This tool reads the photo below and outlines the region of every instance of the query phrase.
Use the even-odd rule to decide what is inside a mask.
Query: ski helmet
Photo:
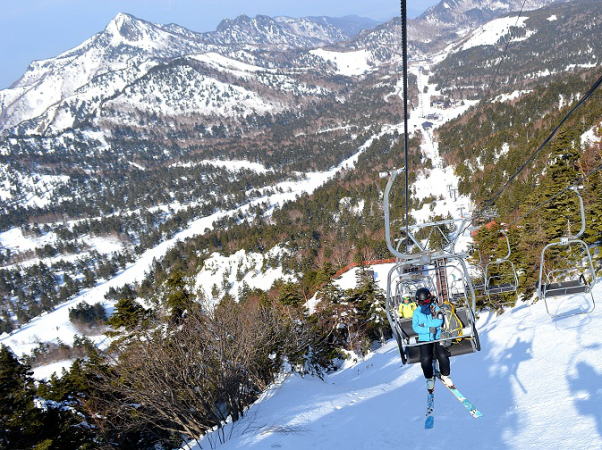
[[[416,300],[418,304],[426,304],[431,302],[432,297],[430,291],[426,288],[425,287],[418,289],[416,292]]]

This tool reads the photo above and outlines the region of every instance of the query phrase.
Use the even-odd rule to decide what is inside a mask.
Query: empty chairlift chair
[[[517,272],[514,263],[509,260],[511,253],[511,249],[508,236],[506,232],[502,230],[501,232],[505,238],[508,252],[505,257],[490,261],[485,267],[484,271],[485,287],[484,291],[487,296],[510,293],[516,293],[519,285]],[[497,269],[496,274],[493,272]]]
[[[570,189],[577,195],[579,204],[581,220],[581,228],[577,234],[563,237],[558,241],[547,244],[541,252],[539,277],[537,293],[539,299],[543,299],[548,314],[552,317],[563,317],[592,312],[595,307],[595,300],[592,289],[596,282],[596,273],[588,245],[580,239],[585,231],[586,224],[583,200],[577,188],[574,187]],[[554,315],[550,310],[548,299],[561,296],[569,296],[577,294],[584,294],[591,299],[587,309],[574,310]],[[568,268],[559,268],[552,265],[548,255],[551,248],[564,248],[568,250],[576,249],[580,255],[576,266]],[[579,265],[583,260],[585,264]]]

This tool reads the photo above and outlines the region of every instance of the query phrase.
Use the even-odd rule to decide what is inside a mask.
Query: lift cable
[[[402,46],[403,72],[403,111],[404,133],[404,154],[405,168],[404,172],[405,176],[405,228],[406,236],[409,236],[409,169],[408,147],[409,145],[408,132],[409,134],[408,125],[408,62],[407,39],[407,0],[400,0],[401,16]],[[406,239],[406,252],[409,252],[410,241]]]
[[[582,97],[567,113],[546,138],[524,163],[514,172],[500,189],[489,199],[484,202],[485,207],[490,207],[494,205],[512,183],[525,168],[530,165],[546,146],[555,136],[559,130],[579,107],[583,105],[594,93],[599,88],[602,83],[602,76],[600,76],[590,88]]]

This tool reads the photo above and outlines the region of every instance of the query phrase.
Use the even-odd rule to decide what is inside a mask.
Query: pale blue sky
[[[32,60],[49,58],[77,45],[105,27],[108,22],[119,12],[127,12],[139,18],[158,23],[176,23],[195,31],[212,31],[222,19],[235,17],[241,14],[251,15],[264,14],[272,16],[283,15],[294,17],[316,15],[342,16],[352,14],[384,20],[399,14],[399,2],[394,0],[185,0],[6,0],[1,7],[0,18],[0,89],[6,88],[20,77]],[[410,16],[416,16],[429,6],[436,4],[439,0],[408,0]]]

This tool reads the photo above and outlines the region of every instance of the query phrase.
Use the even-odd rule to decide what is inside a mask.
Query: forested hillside
[[[0,150],[0,387],[9,404],[0,408],[1,420],[7,424],[0,448],[177,448],[212,431],[220,435],[287,372],[323,378],[352,358],[362,358],[392,336],[386,321],[383,287],[361,263],[391,258],[385,243],[383,194],[390,174],[408,164],[410,224],[450,218],[470,218],[471,226],[462,239],[475,285],[483,284],[484,265],[506,255],[506,231],[519,280],[518,294],[478,295],[477,304],[490,324],[504,309],[534,298],[542,246],[578,230],[581,221],[573,185],[584,197],[586,216],[584,239],[594,255],[596,276],[602,275],[602,95],[599,89],[573,113],[531,163],[528,159],[600,76],[601,3],[588,0],[550,4],[536,0],[518,15],[515,1],[455,1],[453,15],[443,3],[412,22],[411,51],[409,87],[409,160],[404,162],[397,21],[361,31],[356,19],[243,17],[223,22],[215,33],[199,34],[175,25],[156,25],[122,14],[80,47],[32,66],[21,81],[30,91],[0,90],[0,99],[20,98],[2,111]],[[37,91],[58,80],[65,61],[99,62],[97,74],[78,73],[79,87],[61,85],[61,97],[41,112],[30,108]],[[400,246],[406,196],[400,176],[391,197],[394,236]],[[553,252],[550,263],[567,270],[583,262],[584,254],[571,251]],[[352,262],[358,265],[356,284],[343,286],[334,276]],[[440,246],[442,237],[422,232],[416,237],[424,243]],[[492,272],[505,282],[509,273]]]

